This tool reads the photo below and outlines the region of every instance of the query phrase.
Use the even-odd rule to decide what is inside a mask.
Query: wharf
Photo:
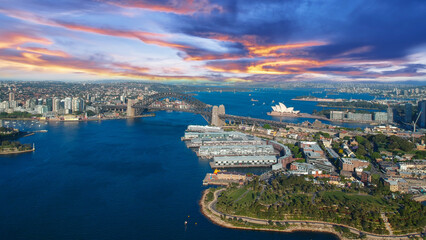
[[[234,168],[266,168],[273,167],[271,166],[277,163],[269,164],[247,164],[229,165],[218,165],[213,162],[211,162],[209,163],[212,169],[218,168],[216,169]]]
[[[247,179],[246,175],[242,174],[234,173],[221,173],[221,172],[216,174],[212,173],[207,173],[203,181],[203,185],[212,185],[227,186],[232,183],[243,184]]]

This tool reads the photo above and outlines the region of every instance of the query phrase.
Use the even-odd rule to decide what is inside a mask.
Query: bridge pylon
[[[137,99],[128,99],[127,106],[127,110],[126,112],[128,117],[135,117],[136,113],[136,111],[134,107],[132,106],[135,104],[140,100]]]
[[[224,126],[225,124],[225,122],[221,119],[218,117],[221,115],[225,115],[225,109],[224,105],[220,105],[219,107],[217,106],[213,106],[212,110],[211,125],[216,126]]]

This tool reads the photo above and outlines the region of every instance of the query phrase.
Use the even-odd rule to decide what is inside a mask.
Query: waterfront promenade
[[[286,223],[290,224],[289,228],[282,230],[280,229],[268,228],[270,220],[261,219],[236,215],[224,214],[216,209],[216,204],[219,194],[226,189],[221,189],[214,192],[214,199],[206,204],[206,197],[209,190],[207,188],[204,192],[200,201],[201,210],[204,215],[214,223],[224,227],[238,229],[269,231],[289,232],[300,231],[328,232],[335,234],[342,239],[346,239],[334,229],[334,226],[339,226],[348,228],[353,233],[357,235],[365,234],[366,239],[411,239],[414,237],[423,237],[419,233],[400,235],[383,235],[365,232],[357,229],[353,227],[341,224],[320,221],[306,220],[273,220],[274,223],[278,222],[283,225]],[[221,216],[226,216],[226,218],[230,219],[236,218],[249,223],[260,225],[264,225],[266,226],[257,228],[253,227],[246,227],[236,226],[222,219]]]

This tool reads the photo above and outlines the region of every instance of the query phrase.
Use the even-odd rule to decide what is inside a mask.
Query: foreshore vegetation
[[[385,214],[393,228],[393,234],[399,234],[419,232],[426,226],[426,206],[412,200],[409,195],[391,193],[388,188],[381,183],[376,187],[367,188],[354,184],[343,188],[330,184],[325,181],[319,181],[302,176],[289,176],[282,174],[275,174],[270,181],[264,182],[257,177],[243,186],[232,185],[218,197],[216,206],[218,210],[226,214],[251,217],[268,220],[272,222],[280,220],[306,220],[321,221],[342,224],[356,228],[362,231],[378,234],[389,234],[381,214]]]
[[[0,147],[0,153],[15,153],[28,151],[33,150],[33,147],[30,145],[32,144],[21,144],[20,142],[16,141],[2,141]]]

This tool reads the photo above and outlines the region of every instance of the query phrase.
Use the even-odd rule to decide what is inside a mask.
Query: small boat
[[[259,100],[251,98],[250,102],[251,101],[254,102],[258,102]]]
[[[45,133],[43,132],[48,132],[48,130],[43,129],[41,130],[34,131],[34,132]]]

